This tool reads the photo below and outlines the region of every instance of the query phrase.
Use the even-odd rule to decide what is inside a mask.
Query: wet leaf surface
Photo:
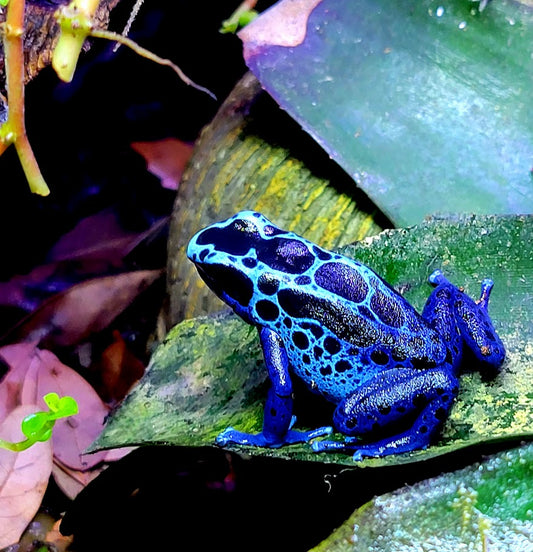
[[[465,286],[467,292],[475,297],[479,292],[479,283],[485,277],[493,277],[495,285],[491,300],[491,315],[507,349],[507,359],[502,371],[494,381],[483,382],[476,371],[467,371],[461,378],[461,391],[438,443],[426,450],[382,459],[365,460],[361,465],[375,466],[406,463],[435,456],[480,442],[530,436],[533,425],[533,350],[531,346],[533,333],[530,280],[532,267],[533,217],[472,217],[455,220],[432,220],[411,229],[384,232],[375,238],[341,249],[344,253],[363,261],[385,277],[420,311],[431,290],[426,278],[435,268],[441,268],[454,283]],[[197,446],[213,445],[216,435],[230,425],[245,431],[260,431],[267,386],[266,376],[256,331],[232,314],[217,317],[186,320],[174,328],[154,354],[150,368],[133,392],[109,420],[103,433],[93,445],[92,449],[151,443]],[[313,454],[307,444],[271,449],[233,447],[249,454],[354,465],[350,456],[343,454]],[[295,401],[298,418],[297,427],[330,424],[329,411],[320,419],[312,413],[316,405],[302,392]]]
[[[505,0],[490,3],[480,12],[478,3],[456,0],[444,3],[433,0],[392,3],[386,1],[284,0],[240,31],[246,62],[268,92],[345,169],[397,226],[419,223],[427,213],[521,213],[533,211],[533,189],[530,176],[532,149],[531,75],[533,68],[529,50],[533,37],[533,11],[530,4]]]
[[[421,550],[438,550],[442,552],[454,552],[458,550],[494,550],[500,552],[531,552],[533,548],[533,445],[525,446],[494,455],[480,463],[418,483],[378,497],[358,509],[340,528],[313,550],[333,552],[413,552]]]

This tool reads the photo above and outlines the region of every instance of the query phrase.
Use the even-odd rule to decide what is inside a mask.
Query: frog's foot
[[[380,458],[389,455],[416,450],[425,449],[429,444],[429,439],[425,438],[421,439],[416,438],[414,439],[408,435],[404,435],[391,439],[386,439],[372,443],[362,444],[358,439],[348,438],[344,441],[322,441],[312,443],[312,449],[316,452],[343,452],[352,453],[352,457],[354,461],[361,461],[365,458]]]
[[[271,448],[278,448],[284,445],[298,443],[308,442],[312,439],[330,434],[333,430],[331,426],[326,426],[307,431],[300,431],[289,429],[281,439],[276,437],[267,435],[263,432],[256,434],[252,434],[238,431],[231,427],[228,428],[217,436],[216,443],[220,446],[225,446],[231,444],[253,446]]]

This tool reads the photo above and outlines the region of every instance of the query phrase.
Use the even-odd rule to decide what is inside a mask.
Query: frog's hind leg
[[[406,452],[427,447],[447,416],[458,390],[458,381],[451,370],[439,368],[423,370],[401,368],[389,370],[381,374],[339,404],[335,412],[335,427],[347,436],[367,438],[376,435],[382,437],[368,443],[362,443],[349,438],[344,442],[322,441],[314,442],[312,446],[316,452],[334,450],[353,451],[355,461],[367,457],[379,457],[397,453]]]
[[[493,281],[487,278],[482,281],[480,299],[475,301],[460,289],[454,286],[446,279],[440,271],[435,271],[429,278],[430,282],[438,286],[432,295],[440,289],[446,289],[453,294],[453,314],[461,337],[467,346],[484,366],[497,370],[502,364],[505,357],[505,348],[494,327],[488,313],[488,307],[490,296],[493,286]]]

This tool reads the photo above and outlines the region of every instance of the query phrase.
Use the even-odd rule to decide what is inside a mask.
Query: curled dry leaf
[[[95,278],[74,286],[68,290],[53,297],[45,302],[35,311],[21,322],[7,337],[10,342],[23,341],[32,342],[48,348],[72,346],[85,340],[92,334],[105,328],[144,290],[162,275],[162,270],[141,270],[117,275]]]
[[[18,541],[22,533],[37,511],[47,486],[52,467],[52,447],[50,441],[35,444],[25,451],[16,453],[0,448],[0,549]],[[1,424],[0,438],[14,442],[24,439],[20,429],[22,419],[40,408],[34,404],[27,404],[15,408]]]
[[[168,138],[151,142],[134,142],[130,145],[136,152],[143,156],[147,163],[147,170],[160,179],[162,187],[169,189],[176,190],[181,180],[182,174],[185,169],[192,154],[193,148],[191,144],[182,141],[175,138]]]
[[[103,352],[95,368],[100,375],[101,386],[97,386],[100,396],[109,403],[117,402],[123,399],[131,388],[143,375],[145,368],[144,364],[129,350],[126,343],[119,332],[116,329],[113,333],[113,341]]]

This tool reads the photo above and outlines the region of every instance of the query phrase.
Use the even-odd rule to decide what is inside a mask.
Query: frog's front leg
[[[379,457],[424,448],[428,446],[433,436],[439,429],[446,418],[458,390],[458,380],[450,369],[440,367],[424,370],[397,368],[385,371],[374,378],[339,404],[334,414],[334,426],[344,434],[350,436],[345,442],[323,441],[313,443],[313,449],[317,452],[332,450],[354,451],[354,460],[360,460],[364,457]],[[368,443],[358,441],[353,437],[378,438]],[[403,431],[398,431],[398,427],[403,427]]]
[[[258,434],[251,434],[238,431],[230,427],[220,434],[216,440],[219,445],[235,444],[265,447],[277,447],[287,444],[302,442],[307,442],[313,438],[331,433],[332,427],[323,427],[310,431],[297,431],[291,429],[293,421],[292,410],[293,403],[292,394],[292,385],[289,372],[289,364],[286,352],[281,339],[278,334],[265,328],[259,328],[259,335],[269,376],[272,384],[269,390],[264,410],[263,431]]]

